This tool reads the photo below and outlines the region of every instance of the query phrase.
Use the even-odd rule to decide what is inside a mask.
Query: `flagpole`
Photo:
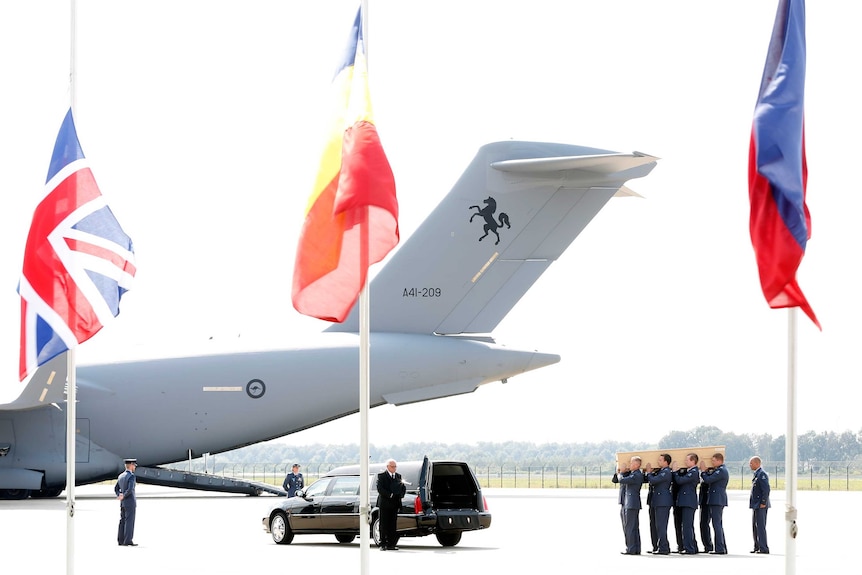
[[[794,575],[796,571],[796,541],[797,527],[796,520],[797,514],[796,501],[798,460],[798,451],[796,421],[797,412],[796,399],[796,355],[797,347],[796,334],[797,330],[796,307],[789,307],[788,312],[788,371],[787,394],[787,425],[785,455],[786,481],[786,531],[785,574]]]
[[[369,467],[368,414],[370,406],[370,330],[369,321],[370,307],[368,290],[369,230],[369,210],[367,204],[364,208],[365,213],[360,225],[360,273],[364,273],[365,279],[359,297],[360,312],[359,317],[360,355],[359,359],[360,381],[360,477],[365,478],[360,484],[360,575],[369,574],[370,562],[370,519]],[[368,72],[368,0],[361,0],[360,38],[365,47],[366,75]]]
[[[67,515],[66,560],[67,568],[66,573],[70,575],[74,574],[74,555],[75,539],[74,534],[75,494],[75,477],[76,407],[76,388],[74,349],[70,349],[67,353],[68,376],[67,381],[67,404],[66,437],[67,466],[66,471],[66,507]]]
[[[75,506],[76,450],[76,382],[75,351],[73,346],[67,353],[67,387],[66,396],[67,400],[66,437],[66,451],[67,455],[66,478],[66,575],[74,575],[75,528],[74,524]],[[70,107],[73,119],[75,117],[76,97],[75,81],[76,77],[76,55],[77,41],[76,0],[70,0],[71,13],[70,18]]]
[[[360,355],[359,359],[360,379],[360,476],[367,479],[360,482],[360,488],[363,492],[360,503],[360,562],[361,574],[369,573],[370,522],[369,465],[368,414],[370,404],[369,382],[370,376],[370,344],[368,283],[367,276],[359,297],[360,313]],[[361,225],[361,253],[360,260],[368,261],[368,229],[367,220]]]

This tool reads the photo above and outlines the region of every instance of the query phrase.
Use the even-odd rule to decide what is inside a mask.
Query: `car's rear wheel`
[[[294,537],[287,520],[287,517],[284,512],[278,511],[270,518],[270,530],[273,541],[277,544],[290,544]]]
[[[351,543],[355,538],[355,534],[345,533],[335,533],[336,540],[340,543]]]
[[[373,540],[377,547],[381,547],[380,522],[379,515],[374,517],[371,528],[371,533]],[[400,538],[399,536],[396,536],[394,541],[391,542],[391,545],[395,546]]]
[[[376,546],[381,547],[380,529],[380,525],[379,516],[375,516],[373,520],[371,528],[371,534],[374,542]]]
[[[446,547],[455,546],[460,542],[462,534],[461,532],[439,532],[435,534],[438,541],[442,546]]]

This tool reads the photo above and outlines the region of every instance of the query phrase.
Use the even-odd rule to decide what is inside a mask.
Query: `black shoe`
[[[686,551],[684,550],[679,553],[682,555],[694,555],[698,554],[697,551]]]
[[[626,555],[640,555],[640,553],[633,553],[625,551],[624,552],[620,552],[621,554]]]
[[[760,552],[756,549],[752,550],[748,553],[756,553]]]
[[[399,547],[395,546],[391,546],[387,548],[389,549],[388,550],[396,551],[399,550]]]
[[[768,554],[771,553],[767,550],[765,551],[761,550],[760,550],[756,553],[761,554]]]
[[[709,554],[720,555],[725,555],[727,554],[726,550],[725,552],[714,551],[710,551]]]

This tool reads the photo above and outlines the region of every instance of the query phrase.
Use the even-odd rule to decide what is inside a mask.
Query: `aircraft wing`
[[[63,353],[39,367],[25,386],[18,398],[6,404],[0,404],[0,410],[23,410],[41,407],[65,401],[65,386],[67,378],[68,368],[67,355]]]

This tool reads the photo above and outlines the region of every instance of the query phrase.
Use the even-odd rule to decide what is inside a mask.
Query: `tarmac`
[[[640,521],[644,555],[625,556],[616,489],[483,489],[493,519],[490,529],[465,533],[458,546],[442,548],[433,536],[401,539],[398,552],[381,552],[371,544],[365,573],[427,574],[480,572],[595,572],[604,575],[637,571],[711,571],[744,575],[791,573],[823,575],[854,572],[857,516],[862,506],[862,492],[798,492],[798,536],[790,560],[786,554],[785,492],[774,492],[768,519],[769,555],[752,554],[751,516],[747,492],[733,490],[723,518],[729,555],[656,556],[645,553],[650,549],[647,509],[641,510]],[[0,501],[0,544],[6,566],[19,566],[8,572],[112,574],[129,569],[168,574],[196,572],[210,575],[271,572],[363,574],[358,536],[352,544],[340,544],[330,535],[297,535],[291,545],[275,545],[260,521],[277,497],[220,494],[139,484],[135,547],[121,547],[115,542],[120,509],[109,484],[76,487],[74,516],[68,529],[65,495],[48,500]],[[67,530],[72,534],[73,544],[69,547]]]

